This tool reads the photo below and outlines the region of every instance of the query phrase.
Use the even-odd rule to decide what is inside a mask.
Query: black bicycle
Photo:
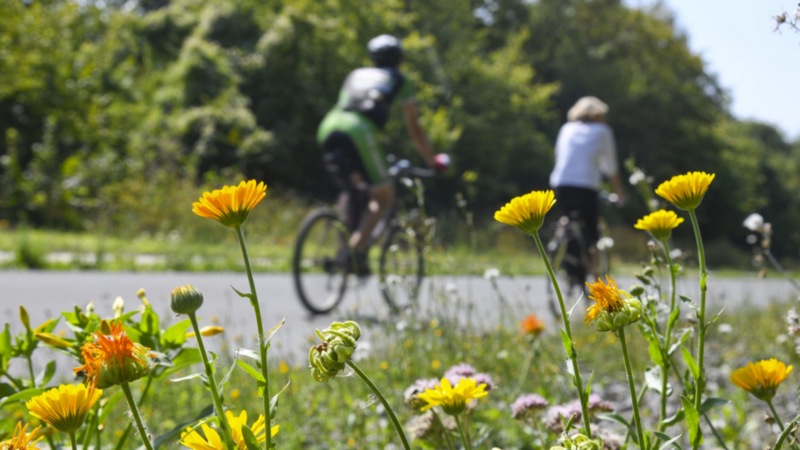
[[[564,293],[569,298],[574,291],[585,297],[588,293],[585,283],[588,275],[591,262],[585,222],[574,212],[569,215],[561,216],[554,226],[553,237],[546,246],[547,255],[553,266],[565,279],[566,289]],[[608,236],[608,227],[601,214],[598,221],[599,240],[596,245],[599,251],[598,274],[609,274],[611,258],[610,253],[614,241]],[[547,277],[546,285],[549,306],[555,318],[561,318],[560,309],[554,295],[554,291],[551,280]],[[616,194],[601,191],[599,195],[600,203],[617,207],[622,207],[623,203]]]
[[[421,192],[416,193],[414,202],[403,202],[401,193],[403,188],[422,190],[418,178],[427,178],[436,175],[437,170],[413,167],[408,160],[397,160],[391,155],[388,160],[392,164],[388,171],[391,178],[398,190],[397,200],[375,227],[368,242],[369,248],[381,241],[378,274],[382,296],[393,311],[397,312],[412,306],[416,301],[424,274],[424,239],[430,232],[430,225],[423,217]],[[296,291],[302,303],[312,314],[322,314],[330,312],[343,300],[353,271],[354,259],[348,245],[349,234],[348,227],[339,212],[330,206],[313,209],[304,219],[300,228],[295,246],[292,269]],[[368,198],[366,190],[353,186],[348,186],[344,193],[349,198],[345,203],[347,220],[351,225],[358,223],[357,219],[367,206]]]

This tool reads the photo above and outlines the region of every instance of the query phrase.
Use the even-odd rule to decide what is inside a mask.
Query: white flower
[[[776,343],[778,344],[782,344],[788,341],[789,340],[789,336],[785,334],[781,334],[776,337]]]
[[[670,250],[670,257],[673,259],[678,259],[682,257],[683,255],[683,253],[681,249],[677,248]]]
[[[653,209],[657,209],[659,205],[659,201],[657,199],[653,198],[654,199],[650,199],[648,203],[649,207]]]
[[[597,248],[602,251],[603,250],[605,250],[610,249],[614,247],[614,240],[610,237],[603,237],[598,240],[597,244]]]
[[[500,272],[499,269],[494,268],[490,268],[485,271],[483,277],[487,280],[491,280],[489,281],[496,279],[500,276]]]
[[[762,216],[757,213],[753,213],[748,216],[744,221],[743,226],[751,231],[756,232],[760,232],[764,224],[764,220]]]
[[[630,184],[635,186],[646,179],[646,178],[645,174],[641,171],[637,169],[630,175],[629,180]]]
[[[721,334],[729,334],[733,331],[733,327],[729,324],[725,323],[723,323],[718,326],[718,332]]]

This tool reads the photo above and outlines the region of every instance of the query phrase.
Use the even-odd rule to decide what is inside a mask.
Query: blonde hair
[[[567,117],[568,121],[584,121],[589,120],[598,115],[606,115],[609,109],[608,105],[597,98],[593,96],[587,96],[580,99],[568,112]]]

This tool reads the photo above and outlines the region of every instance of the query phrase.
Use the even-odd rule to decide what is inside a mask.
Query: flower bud
[[[191,285],[185,285],[187,286],[176,287],[171,294],[171,309],[178,314],[192,314],[198,310],[202,306],[204,298],[202,293]]]
[[[217,335],[222,333],[226,330],[222,327],[214,326],[207,326],[200,329],[201,336],[205,337],[209,337]],[[193,332],[186,333],[187,338],[195,337],[197,335]]]
[[[106,319],[102,319],[100,323],[100,329],[101,333],[105,335],[109,335],[113,332],[111,330],[111,326],[109,323]]]
[[[637,297],[643,295],[645,292],[645,288],[638,284],[632,284],[629,288],[629,292],[632,296]]]
[[[118,318],[119,317],[123,314],[124,310],[124,301],[121,296],[118,296],[113,303],[112,308],[114,312],[114,318]]]
[[[633,275],[641,282],[646,285],[650,285],[651,283],[649,279],[641,274],[636,273],[636,274]]]
[[[654,268],[650,266],[646,266],[643,270],[643,274],[647,277],[652,277],[654,274]]]
[[[31,331],[29,314],[22,304],[19,308],[19,313],[20,319],[26,330]]]
[[[73,346],[74,344],[50,333],[35,333],[34,335],[36,339],[50,346],[60,348],[68,348]]]
[[[345,365],[351,358],[361,334],[360,328],[356,322],[349,321],[344,323],[338,322],[332,323],[329,328],[322,331],[316,330],[317,336],[324,341],[321,345],[314,346],[310,349],[309,358],[313,378],[317,381],[324,382],[335,376],[339,371],[343,370]]]
[[[90,315],[93,314],[95,307],[94,302],[92,301],[90,301],[87,305],[85,309],[86,314]]]

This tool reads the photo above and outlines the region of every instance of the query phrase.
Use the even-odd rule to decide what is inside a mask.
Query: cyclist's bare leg
[[[380,219],[384,214],[392,205],[394,201],[394,185],[390,182],[386,182],[369,188],[369,201],[365,212],[361,219],[358,229],[352,234],[349,243],[351,247],[357,251],[363,250],[367,244],[372,231]]]

